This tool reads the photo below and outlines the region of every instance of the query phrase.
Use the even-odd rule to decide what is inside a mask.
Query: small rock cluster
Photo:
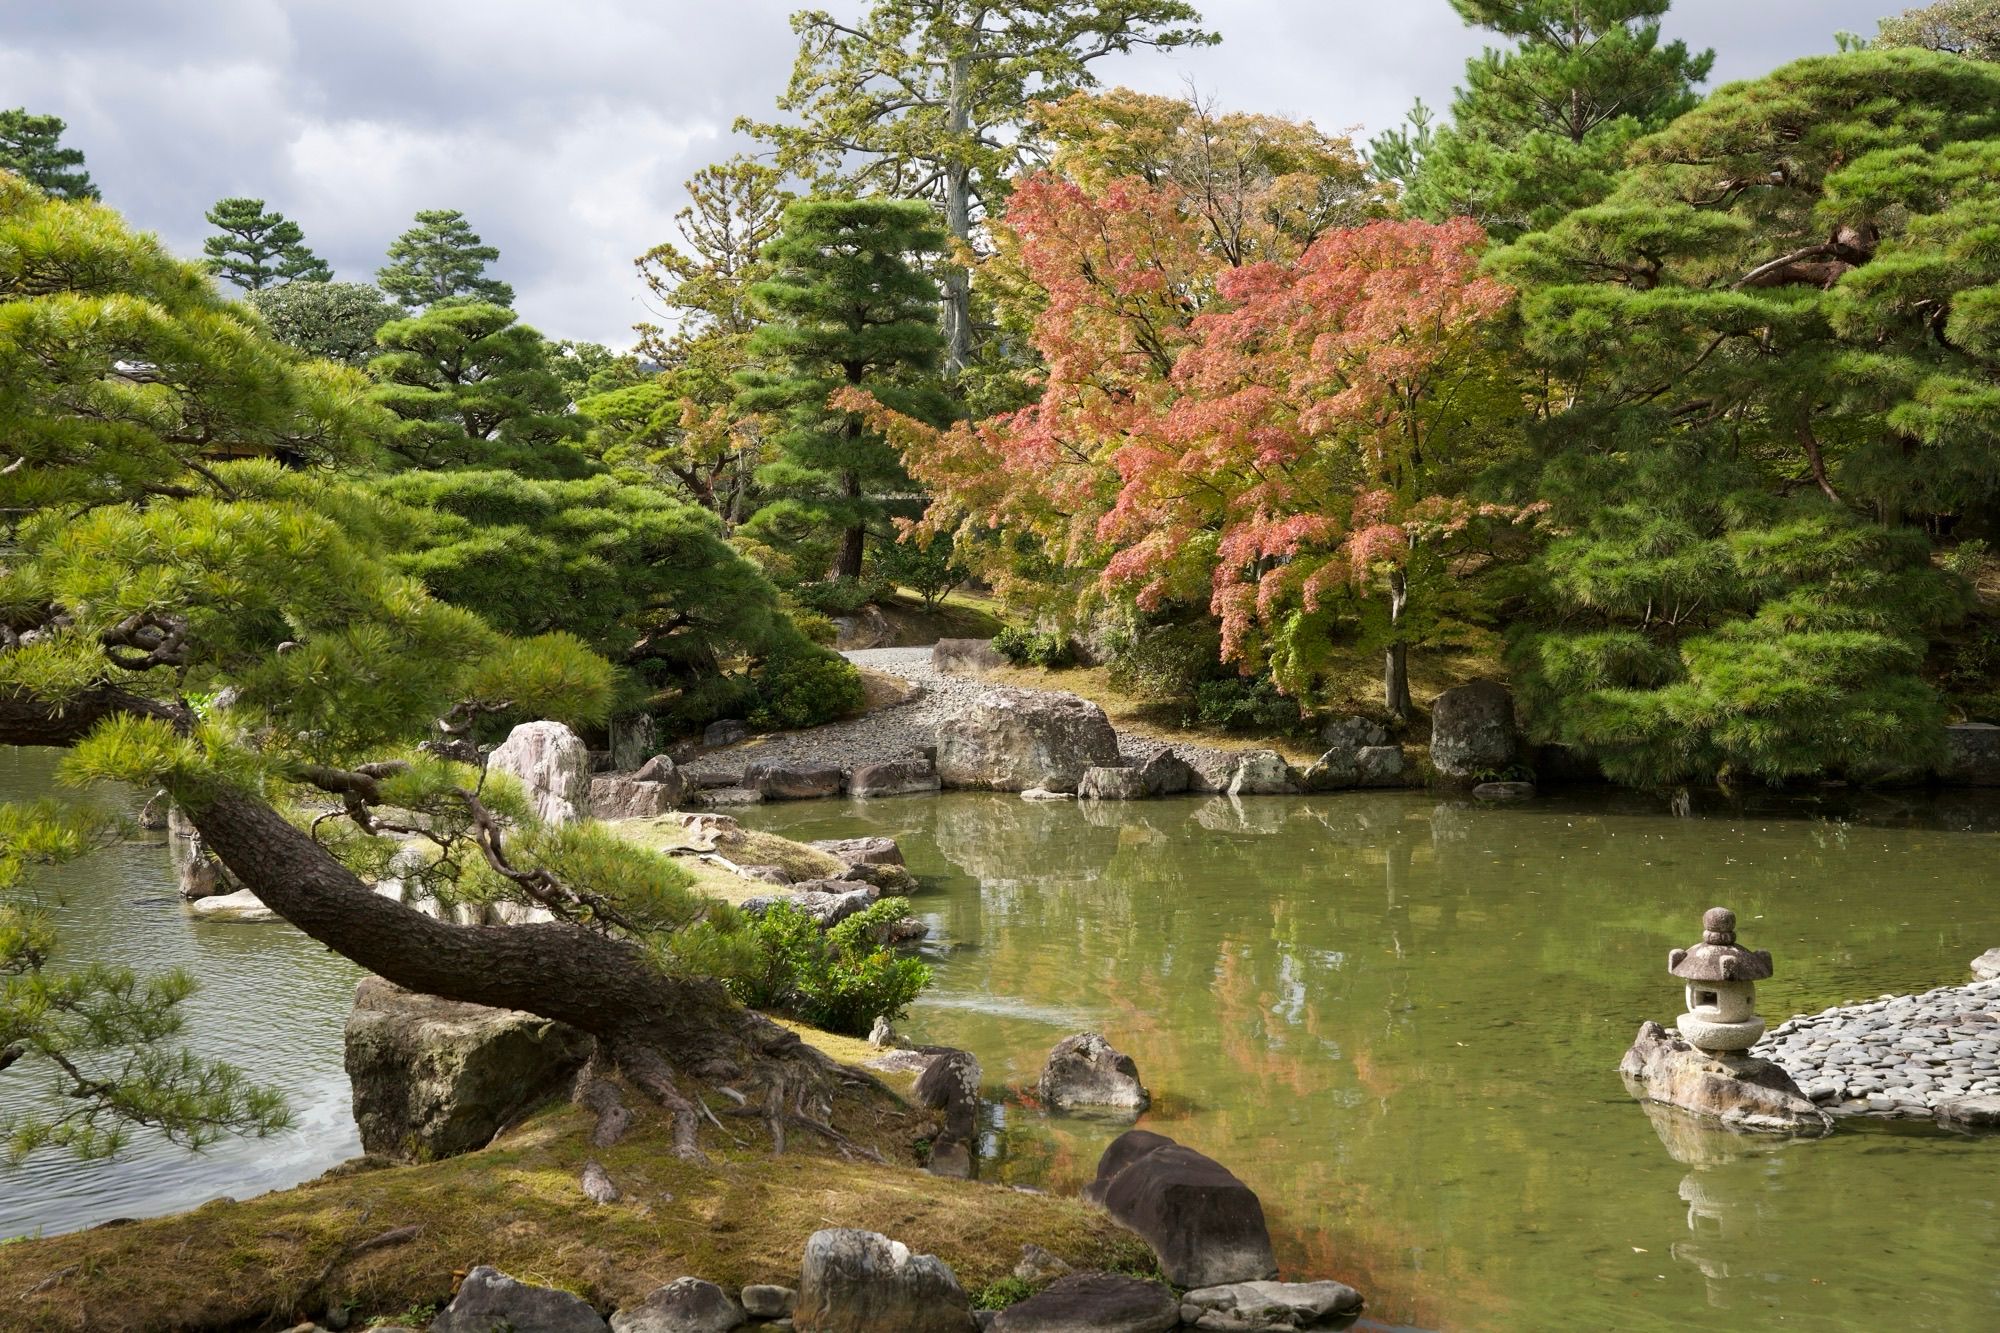
[[[1786,1068],[1809,1097],[1833,1114],[1934,1119],[1953,1124],[1976,1125],[2000,1122],[2000,981],[1991,979],[1904,996],[1888,997],[1797,1017],[1775,1026],[1751,1052]]]

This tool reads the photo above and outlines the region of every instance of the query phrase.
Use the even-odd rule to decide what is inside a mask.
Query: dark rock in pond
[[[1072,794],[1086,769],[1120,763],[1116,735],[1101,708],[1072,694],[1000,688],[983,691],[940,724],[936,767],[944,786],[1020,792],[1037,789]]]
[[[733,745],[748,739],[751,733],[747,723],[736,719],[722,719],[711,723],[703,730],[702,743],[705,748],[714,749]]]
[[[1157,1282],[1109,1274],[1087,1274],[1061,1277],[1037,1294],[1000,1312],[990,1326],[994,1333],[1164,1333],[1180,1325],[1180,1305],[1169,1287]]]
[[[1482,782],[1473,787],[1471,794],[1475,799],[1487,801],[1515,801],[1531,799],[1535,794],[1535,787],[1533,783],[1523,781]]]
[[[742,781],[744,786],[756,791],[767,800],[790,800],[819,799],[837,796],[845,789],[845,776],[839,768],[792,768],[774,764],[752,763],[745,768]]]
[[[1470,781],[1506,770],[1519,760],[1520,751],[1511,693],[1505,686],[1490,680],[1477,680],[1441,693],[1433,703],[1431,757],[1433,768],[1441,777],[1454,781]]]
[[[1193,777],[1193,771],[1189,763],[1171,748],[1156,751],[1137,766],[1140,779],[1147,797],[1158,797],[1184,793],[1189,790]]]
[[[1086,1200],[1104,1206],[1114,1219],[1140,1236],[1151,1246],[1167,1279],[1178,1287],[1201,1287],[1276,1277],[1277,1266],[1261,1204],[1254,1192],[1219,1163],[1164,1136],[1143,1130],[1130,1130],[1111,1143],[1100,1160],[1096,1177],[1083,1193]]]
[[[618,1310],[610,1320],[611,1333],[729,1333],[746,1322],[745,1311],[721,1287],[694,1277],[684,1277],[655,1289],[638,1304]]]
[[[484,1264],[469,1271],[453,1300],[429,1326],[429,1333],[493,1333],[497,1328],[538,1333],[607,1333],[607,1325],[588,1304],[568,1292],[526,1285]]]
[[[1633,1095],[1717,1120],[1728,1128],[1744,1131],[1814,1136],[1829,1132],[1833,1123],[1778,1064],[1754,1057],[1704,1053],[1652,1020],[1644,1023],[1618,1068]]]
[[[2000,1097],[1985,1096],[1962,1098],[1941,1103],[1934,1108],[1934,1115],[1939,1123],[1951,1128],[1968,1129],[1992,1129],[2000,1126]]]
[[[814,1233],[805,1245],[800,1286],[792,1320],[800,1333],[971,1333],[977,1327],[964,1292],[951,1268],[933,1255],[913,1254],[906,1246],[877,1233],[852,1229],[829,1229]]]
[[[1038,1093],[1045,1106],[1063,1110],[1081,1107],[1109,1108],[1137,1113],[1151,1104],[1148,1091],[1142,1086],[1134,1060],[1112,1047],[1099,1033],[1087,1032],[1064,1038],[1050,1051],[1038,1082]]]
[[[797,1293],[793,1288],[770,1284],[754,1284],[743,1287],[741,1294],[741,1303],[746,1313],[755,1318],[772,1320],[790,1317],[796,1304]]]
[[[1122,801],[1141,799],[1148,796],[1144,779],[1139,769],[1127,766],[1093,766],[1085,771],[1078,783],[1077,794],[1081,800]]]
[[[1204,1312],[1197,1328],[1290,1329],[1319,1329],[1347,1321],[1360,1313],[1364,1303],[1361,1293],[1335,1280],[1300,1283],[1252,1281],[1190,1290],[1184,1294],[1181,1301]]]
[[[881,836],[864,836],[842,839],[828,839],[809,841],[806,845],[831,855],[849,866],[864,865],[901,866],[905,864],[900,848],[893,838]]]
[[[934,793],[940,790],[941,784],[931,761],[923,756],[914,756],[910,758],[857,766],[849,777],[849,795],[859,798],[875,798]]]
[[[368,976],[360,983],[346,1030],[345,1066],[352,1083],[353,1111],[364,1149],[370,1154],[406,1161],[437,1159],[483,1148],[501,1128],[544,1100],[564,1094],[595,1045],[589,1036],[565,1025],[530,1014],[455,1002],[405,991],[380,978]]]
[[[1946,727],[1945,758],[1939,769],[1939,777],[1947,783],[1966,786],[2000,786],[2000,726],[1980,723],[1963,723]]]
[[[1008,665],[1006,659],[994,648],[990,639],[940,639],[932,648],[931,663],[933,669],[943,674],[976,677]]]

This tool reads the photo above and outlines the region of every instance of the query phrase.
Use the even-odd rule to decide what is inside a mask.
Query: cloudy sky
[[[630,259],[668,235],[686,176],[738,149],[729,128],[737,114],[767,115],[792,62],[791,0],[40,0],[0,0],[0,103],[63,116],[108,202],[185,254],[198,254],[206,207],[223,195],[257,195],[302,224],[309,242],[348,279],[370,280],[386,245],[421,207],[458,207],[502,254],[497,273],[517,286],[517,308],[546,334],[627,344],[632,322],[646,316]],[[1188,54],[1135,56],[1099,66],[1105,82],[1172,94],[1192,83],[1227,107],[1278,112],[1368,134],[1398,121],[1415,95],[1442,107],[1481,34],[1463,28],[1445,0],[1209,0],[1202,8],[1224,44]],[[1667,32],[1717,50],[1716,82],[1755,76],[1793,57],[1831,50],[1836,29],[1866,30],[1899,0],[1677,0]],[[834,11],[858,12],[862,0],[830,0]]]

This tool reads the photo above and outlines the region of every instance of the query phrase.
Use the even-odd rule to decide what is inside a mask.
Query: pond
[[[297,1126],[267,1139],[224,1139],[196,1155],[140,1131],[112,1161],[79,1162],[57,1151],[42,1151],[11,1171],[0,1164],[0,1237],[52,1234],[117,1218],[150,1216],[191,1208],[221,1195],[244,1197],[307,1180],[360,1151],[342,1061],[344,1024],[360,970],[283,924],[195,922],[178,899],[164,833],[136,839],[37,878],[61,933],[58,967],[98,962],[131,968],[144,978],[179,966],[204,983],[186,1006],[185,1044],[207,1057],[227,1060],[286,1093]],[[58,755],[52,751],[0,747],[0,800],[31,799],[48,793]],[[48,1103],[43,1072],[24,1061],[0,1077],[0,1116]]]
[[[1987,1326],[2000,1299],[2000,1141],[1849,1124],[1826,1142],[1775,1147],[1650,1121],[1613,1072],[1640,1021],[1679,1012],[1665,951],[1694,940],[1703,907],[1733,905],[1747,944],[1774,950],[1779,975],[1758,989],[1765,1017],[1963,979],[1968,959],[2000,941],[2000,800],[1915,795],[1725,804],[1677,819],[1661,799],[1598,795],[1487,809],[1415,794],[1174,801],[1090,809],[963,793],[939,798],[753,807],[745,821],[798,837],[892,834],[922,877],[939,980],[902,1027],[911,1037],[975,1050],[995,1101],[982,1169],[989,1178],[1073,1191],[1120,1125],[1044,1116],[1027,1095],[1049,1046],[1066,1033],[1096,1028],[1135,1058],[1157,1101],[1141,1122],[1216,1155],[1260,1192],[1289,1274],[1346,1278],[1369,1296],[1371,1325],[1428,1328],[1679,1328],[1717,1317],[1748,1327],[1956,1329]],[[55,876],[67,959],[192,969],[208,983],[190,1005],[189,1044],[287,1090],[300,1127],[268,1141],[224,1141],[198,1157],[141,1137],[114,1163],[77,1164],[47,1153],[0,1179],[0,1238],[165,1212],[296,1183],[357,1152],[340,1042],[357,970],[283,926],[192,922],[175,899],[163,842],[132,842]],[[46,791],[53,757],[0,748],[0,797]],[[18,1067],[0,1083],[0,1112],[22,1097]]]
[[[1118,1124],[1045,1117],[1028,1097],[1047,1049],[1068,1032],[1096,1028],[1135,1059],[1156,1101],[1140,1123],[1214,1154],[1261,1194],[1288,1276],[1339,1276],[1365,1291],[1372,1324],[1429,1328],[1681,1328],[1724,1317],[1736,1326],[1838,1329],[1990,1327],[2000,1298],[2000,1141],[1848,1122],[1828,1141],[1777,1147],[1652,1119],[1626,1095],[1614,1068],[1643,1018],[1671,1022],[1682,1006],[1665,954],[1698,938],[1700,911],[1718,903],[1736,908],[1744,941],[1776,953],[1777,978],[1758,987],[1765,1017],[1967,979],[1966,961],[2000,941],[2000,804],[1974,797],[1876,796],[1731,805],[1677,818],[1663,799],[1597,795],[1486,809],[1415,793],[1177,802],[1093,808],[969,794],[927,799],[757,807],[743,818],[791,837],[894,835],[930,890],[915,903],[933,929],[937,984],[902,1025],[908,1037],[974,1050],[995,1100],[985,1176],[1069,1192],[1082,1185]]]

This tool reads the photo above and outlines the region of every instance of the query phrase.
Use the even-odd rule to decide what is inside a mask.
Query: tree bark
[[[1390,620],[1392,639],[1386,651],[1384,673],[1385,707],[1397,718],[1407,720],[1413,709],[1408,676],[1408,643],[1397,633],[1407,604],[1407,577],[1402,569],[1390,572]]]
[[[862,575],[865,550],[866,527],[863,523],[856,521],[843,531],[841,547],[835,563],[834,576],[840,578],[859,579]],[[850,472],[843,477],[843,494],[851,502],[861,499],[861,489],[858,477]]]
[[[944,370],[948,376],[956,376],[969,362],[971,351],[971,323],[970,274],[958,261],[948,260],[943,271],[944,320],[946,343]],[[971,245],[971,167],[962,161],[947,164],[945,171],[945,221],[950,234],[967,253]],[[970,120],[967,59],[961,55],[951,62],[947,111],[947,134],[960,139],[969,132]]]

